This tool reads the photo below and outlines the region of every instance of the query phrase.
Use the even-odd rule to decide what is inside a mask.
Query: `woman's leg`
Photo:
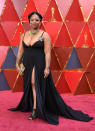
[[[33,109],[32,113],[29,117],[28,119],[31,120],[35,119],[36,118],[37,118],[36,103],[36,95],[35,82],[35,68],[33,68],[32,72],[31,81],[33,94]]]
[[[34,77],[35,74],[34,69],[33,67],[31,80],[33,95],[33,98],[34,102],[33,109],[36,109],[36,96],[35,83],[35,75]]]

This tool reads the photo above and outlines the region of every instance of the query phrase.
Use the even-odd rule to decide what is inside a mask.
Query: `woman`
[[[66,104],[58,92],[54,84],[52,77],[50,68],[51,54],[51,39],[48,33],[40,29],[39,28],[41,24],[42,20],[42,15],[37,12],[33,12],[28,15],[29,22],[31,27],[31,29],[23,34],[22,34],[21,38],[18,52],[17,56],[16,65],[18,72],[20,72],[20,70],[19,66],[22,60],[25,67],[23,78],[24,84],[24,92],[20,102],[16,108],[7,109],[13,111],[19,110],[25,112],[31,111],[32,113],[29,117],[28,119],[31,120],[38,118],[42,119],[48,122],[48,123],[57,125],[59,123],[58,118],[59,115],[63,116],[67,118],[76,120],[88,122],[94,118],[89,116],[89,115],[77,110],[72,109],[70,106],[66,105]]]

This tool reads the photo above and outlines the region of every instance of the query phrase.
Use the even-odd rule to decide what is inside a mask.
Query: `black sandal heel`
[[[33,109],[33,111],[31,115],[29,116],[28,120],[32,120],[37,118],[37,113],[36,109]]]

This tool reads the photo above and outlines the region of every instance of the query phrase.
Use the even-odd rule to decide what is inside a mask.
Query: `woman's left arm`
[[[50,70],[50,68],[51,54],[51,39],[48,33],[46,31],[44,34],[44,45],[45,59],[46,65],[45,68],[44,73],[45,77],[44,75],[45,79],[48,75]]]

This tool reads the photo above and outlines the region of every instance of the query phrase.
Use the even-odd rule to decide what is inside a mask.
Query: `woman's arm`
[[[51,39],[48,33],[46,31],[44,34],[44,45],[45,59],[46,63],[45,70],[45,77],[47,77],[49,73],[50,64],[51,58]]]
[[[24,52],[24,48],[22,44],[23,36],[25,34],[22,34],[20,40],[18,51],[17,56],[16,63],[16,67],[19,66],[19,65],[21,61],[22,56]]]

